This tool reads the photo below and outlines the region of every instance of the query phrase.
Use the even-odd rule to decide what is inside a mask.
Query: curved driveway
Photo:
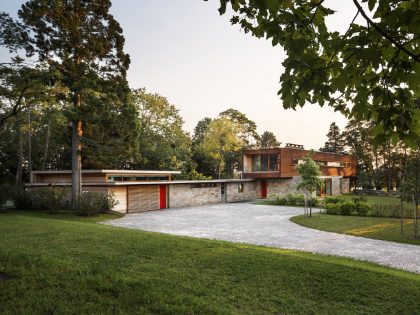
[[[172,234],[244,243],[304,251],[329,255],[343,256],[372,262],[413,272],[420,273],[420,246],[396,243],[315,230],[304,227],[291,222],[289,218],[296,215],[302,214],[303,210],[299,208],[259,205],[248,203],[232,203],[177,209],[170,209],[131,214],[119,219],[104,223],[115,226]]]

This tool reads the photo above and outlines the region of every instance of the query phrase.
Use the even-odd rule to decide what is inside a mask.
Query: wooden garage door
[[[160,209],[159,194],[159,186],[157,185],[149,186],[130,186],[128,192],[128,212],[136,212],[154,210]]]

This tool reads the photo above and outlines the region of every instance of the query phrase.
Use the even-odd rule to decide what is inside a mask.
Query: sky
[[[317,105],[308,104],[295,110],[283,109],[281,99],[276,95],[280,87],[279,79],[283,70],[281,65],[285,55],[280,47],[272,47],[270,41],[256,38],[244,33],[238,26],[232,26],[229,21],[230,14],[219,16],[217,0],[204,1],[200,0],[113,0],[111,12],[123,28],[126,41],[125,50],[130,55],[131,63],[128,75],[128,80],[131,88],[145,87],[148,92],[157,93],[165,97],[178,108],[185,122],[184,129],[191,133],[198,121],[205,117],[214,118],[221,112],[229,108],[234,108],[246,114],[248,118],[256,122],[260,134],[266,131],[272,131],[280,142],[301,144],[308,148],[318,149],[324,144],[330,123],[335,122],[342,130],[348,121],[345,117],[326,106],[322,108]],[[329,26],[343,33],[354,15],[355,9],[350,1],[341,1],[327,0],[326,3],[336,7],[339,14],[328,20]],[[0,10],[15,15],[24,0],[0,0]],[[0,50],[0,62],[7,55]]]

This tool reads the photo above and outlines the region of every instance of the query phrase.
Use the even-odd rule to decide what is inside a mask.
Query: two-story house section
[[[311,152],[304,149],[303,146],[288,143],[285,147],[278,148],[243,150],[243,178],[253,179],[258,182],[260,189],[260,197],[265,198],[273,194],[283,194],[296,191],[296,187],[300,179],[296,166],[303,162],[303,158]],[[350,192],[350,178],[356,177],[356,162],[354,157],[350,155],[315,151],[311,157],[315,160],[320,167],[323,183],[323,187],[316,192],[316,196],[335,195]]]

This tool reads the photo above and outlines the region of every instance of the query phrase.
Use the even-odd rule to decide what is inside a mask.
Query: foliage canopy
[[[278,93],[281,97],[284,108],[295,108],[309,103],[322,105],[327,104],[350,118],[375,121],[375,127],[371,130],[376,144],[382,143],[390,139],[394,141],[401,140],[415,148],[420,130],[420,1],[386,0],[354,0],[354,17],[345,33],[340,33],[327,27],[326,18],[336,13],[325,4],[324,0],[220,0],[221,5],[219,11],[223,15],[229,2],[235,13],[231,20],[232,24],[239,24],[243,30],[257,37],[264,37],[270,40],[274,46],[281,45],[287,55],[283,63],[284,72],[281,76],[281,87]]]

